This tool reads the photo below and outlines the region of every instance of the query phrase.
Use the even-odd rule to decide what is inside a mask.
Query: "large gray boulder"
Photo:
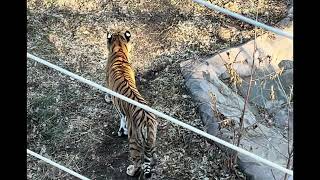
[[[252,64],[253,62],[254,73],[248,105],[244,117],[244,126],[245,130],[239,146],[262,157],[285,167],[287,163],[288,156],[288,141],[290,142],[289,147],[292,148],[293,116],[292,102],[291,102],[293,83],[293,41],[287,38],[269,33],[259,37],[240,46],[231,48],[223,51],[208,59],[202,60],[191,60],[185,61],[180,64],[186,85],[195,101],[199,103],[199,111],[207,132],[230,142],[234,142],[234,129],[239,128],[239,121],[244,105],[246,94],[249,86]],[[284,177],[284,173],[252,159],[239,153],[238,160],[239,166],[247,175],[249,179],[260,180],[273,179],[274,176],[279,179]],[[292,32],[292,13],[280,23],[285,31]],[[227,81],[235,76],[230,74],[230,70],[226,67],[231,67],[241,82],[234,86]],[[231,127],[222,127],[221,124],[226,120],[230,120],[235,124]],[[254,53],[255,61],[253,61],[253,55]],[[256,52],[254,47],[256,43]]]

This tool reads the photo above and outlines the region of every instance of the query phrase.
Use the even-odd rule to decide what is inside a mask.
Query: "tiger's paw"
[[[118,136],[120,137],[129,135],[128,134],[128,130],[124,128],[120,128],[118,132]]]
[[[140,168],[141,167],[136,167],[133,165],[129,165],[127,168],[127,172],[126,170],[127,175],[132,176],[137,176],[139,172]]]
[[[112,102],[111,97],[109,94],[105,94],[104,98],[106,102],[106,103],[110,104]]]
[[[126,117],[122,115],[121,119],[120,120],[120,126],[118,131],[118,135],[119,137],[128,135],[128,131],[126,123]]]

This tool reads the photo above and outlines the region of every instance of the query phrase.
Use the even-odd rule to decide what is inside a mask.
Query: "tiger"
[[[120,116],[120,127],[118,131],[118,136],[128,135],[129,153],[132,164],[127,167],[126,175],[133,176],[137,176],[140,172],[140,178],[149,179],[152,174],[151,170],[154,163],[155,147],[158,123],[154,114],[113,96],[108,95],[104,96],[107,102],[111,99],[112,103]],[[147,103],[139,92],[136,85],[135,74],[129,57],[131,50],[131,33],[128,31],[123,32],[107,33],[107,48],[109,52],[108,57],[106,71],[106,83],[107,87],[116,92],[134,100],[142,104],[147,105]]]

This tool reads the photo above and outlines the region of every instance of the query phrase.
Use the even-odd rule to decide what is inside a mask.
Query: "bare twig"
[[[238,139],[237,146],[239,146],[241,137],[241,133],[243,128],[243,124],[244,116],[246,108],[249,98],[251,90],[251,88],[253,80],[253,75],[254,63],[256,48],[256,44],[254,43],[255,44],[254,47],[253,58],[253,62],[251,68],[250,79],[249,86],[247,92],[245,101],[244,106],[240,119],[240,133]]]
[[[242,51],[241,48],[238,53],[237,53],[235,57],[234,62],[235,63],[238,56]]]
[[[252,59],[252,62],[250,75],[250,79],[249,86],[247,91],[246,98],[244,104],[244,105],[240,119],[240,128],[237,139],[237,144],[235,145],[239,146],[240,144],[241,138],[242,136],[244,116],[245,114],[247,104],[250,96],[251,88],[253,80],[254,69],[255,55],[257,49],[256,40],[257,37],[256,28],[255,29],[254,47]],[[234,159],[234,163],[236,163],[237,159],[237,155],[235,155]],[[258,17],[258,11],[257,9],[256,18],[257,19]]]
[[[272,169],[270,169],[274,180],[276,180],[276,178],[274,174]]]
[[[290,151],[290,133],[289,135],[290,131],[290,127],[289,112],[290,114],[289,110],[289,106],[288,108],[288,126],[287,131],[288,135],[287,139],[288,137],[288,152],[289,158],[288,156],[287,164],[286,168],[289,169],[290,167],[292,157],[293,153],[293,146]],[[288,178],[288,174],[286,172],[284,179],[285,180],[289,179]]]
[[[293,148],[292,148],[290,153],[289,154],[289,158],[288,159],[286,168],[289,169],[291,169],[290,164],[291,166],[291,161],[293,153]],[[286,172],[284,179],[285,180],[289,179],[288,178],[288,174]]]
[[[287,132],[288,144],[288,153],[289,157],[288,157],[286,169],[287,167],[287,169],[292,168],[290,166],[293,153],[293,146],[290,151],[290,112],[291,104],[290,102],[292,95],[293,92],[291,88],[291,90],[289,96],[290,97],[286,96],[287,97],[288,109],[288,114],[287,118],[288,124]],[[284,179],[285,180],[289,179],[288,178],[288,174],[286,172]],[[278,77],[279,82],[283,91],[284,91],[285,94],[285,92],[282,86],[281,82]]]

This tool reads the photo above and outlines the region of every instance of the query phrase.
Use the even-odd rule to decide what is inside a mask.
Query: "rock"
[[[206,104],[201,104],[199,108],[199,112],[200,112],[201,119],[205,127],[205,131],[210,134],[215,136],[217,134],[219,125],[217,124],[218,120],[215,115],[211,108],[211,104],[205,103]]]
[[[274,120],[275,118],[275,123],[276,123],[280,126],[287,126],[290,114],[290,111],[286,108],[284,109],[280,109],[276,114],[275,112]]]
[[[284,104],[284,101],[267,101],[264,107],[270,114],[274,114],[277,113],[281,108],[282,110],[282,104]]]
[[[258,81],[256,81],[256,84],[252,84],[249,99],[250,102],[255,104],[260,107],[265,107],[267,102],[271,101],[272,102],[281,102],[281,103],[285,102],[287,98],[275,80],[265,80],[264,82]],[[246,96],[249,85],[248,80],[249,82],[250,78],[244,78],[244,80],[242,84],[238,87],[239,91],[240,94],[244,97]]]
[[[279,134],[279,129],[273,128],[268,128],[263,125],[259,125],[256,129],[252,129],[248,131],[244,139],[241,140],[241,147],[253,153],[285,167],[287,162],[288,150],[288,145],[285,139]],[[284,173],[278,170],[274,169],[260,162],[254,160],[245,155],[239,154],[239,165],[249,177],[249,179],[256,179],[260,180],[269,179],[273,179],[273,174],[272,176],[271,169],[272,169],[273,173],[277,179],[283,179]]]
[[[282,20],[278,23],[280,27],[284,28],[285,27],[289,26],[289,25],[293,24],[293,6],[291,6],[288,11],[287,16],[287,17]]]
[[[186,80],[186,85],[189,90],[194,98],[198,102],[205,103],[210,105],[206,107],[211,109],[211,99],[209,93],[213,93],[216,97],[216,107],[219,113],[223,114],[227,118],[229,118],[239,123],[239,119],[241,115],[244,104],[244,99],[231,90],[231,89],[218,78],[216,73],[210,68],[205,64],[198,66],[195,71],[191,71],[196,67],[192,67],[188,62],[180,63],[184,77]],[[244,123],[244,127],[250,126],[256,122],[255,116],[253,114],[248,108],[245,113]],[[217,121],[216,117],[211,122]],[[211,110],[206,110],[206,112],[211,112]]]
[[[278,175],[282,173],[278,170],[271,168],[265,168],[267,167],[258,163],[253,163],[249,161],[246,161],[240,160],[244,158],[238,158],[240,159],[239,162],[240,169],[245,172],[246,172],[247,178],[247,179],[252,180],[272,180],[274,179],[272,173],[271,174],[271,169],[276,179],[282,179],[285,177],[280,175]]]
[[[278,64],[279,68],[284,68],[284,70],[292,69],[293,67],[293,61],[291,60],[283,60]]]
[[[289,138],[292,139],[293,137],[293,110],[292,108],[293,104],[291,104],[291,107],[286,106],[283,108],[282,108],[275,113],[274,118],[273,117],[276,126],[282,129],[290,128],[289,129]],[[286,135],[287,137],[287,133],[285,133]]]
[[[224,50],[211,58],[204,60],[190,60],[180,63],[181,71],[184,77],[186,86],[189,90],[194,100],[199,103],[199,111],[207,132],[229,142],[233,141],[234,136],[233,128],[219,128],[218,124],[222,114],[224,118],[234,120],[236,126],[238,126],[249,84],[252,65],[254,62],[254,82],[252,83],[248,106],[245,113],[244,120],[245,132],[240,143],[241,147],[275,163],[285,167],[288,155],[288,141],[283,134],[286,134],[285,128],[289,122],[290,139],[292,138],[293,126],[293,121],[292,104],[288,107],[288,103],[292,88],[293,80],[293,44],[292,40],[281,36],[275,35],[270,36],[271,32],[256,38],[257,50],[254,54],[254,41],[250,41],[240,46]],[[239,154],[239,166],[247,175],[249,179],[260,180],[273,179],[273,173],[277,180],[284,177],[284,173],[260,162],[258,162],[244,155]],[[226,64],[231,64],[232,68],[243,82],[233,90],[226,84],[230,78]],[[269,114],[276,126],[267,127],[261,123],[257,123],[258,115],[257,111],[254,107],[258,107]],[[284,25],[286,31],[292,31],[293,24],[289,16]],[[253,52],[256,61],[253,61]],[[209,96],[211,92],[213,96]],[[221,148],[224,150],[228,148]]]
[[[282,104],[286,103],[292,100],[288,99],[292,96],[293,79],[293,69],[287,70],[280,75],[274,79],[266,78],[262,78],[264,73],[265,74],[267,73],[263,70],[258,69],[254,79],[260,79],[253,82],[251,86],[250,101],[260,107],[266,108],[270,114],[275,112],[269,111],[271,103],[274,107],[274,104]],[[249,85],[250,77],[244,77],[242,84],[238,86],[239,92],[245,98]]]
[[[289,98],[291,94],[292,97],[293,79],[293,69],[289,69],[287,70],[283,73],[283,74],[279,76],[280,81],[283,88],[282,93],[283,91],[283,89],[285,93],[288,98]]]
[[[285,61],[293,59],[293,44],[292,40],[282,36],[275,35],[271,38],[269,33],[256,38],[257,51],[255,53],[255,60],[254,64],[256,68],[263,72],[268,70],[279,71],[280,69],[278,65],[281,61],[285,60]],[[213,57],[206,60],[206,63],[213,68],[214,72],[216,72],[218,76],[226,72],[225,64],[234,62],[233,67],[236,71],[241,77],[245,77],[250,76],[251,70],[251,65],[253,62],[254,40],[250,41],[237,47],[230,48],[223,51]],[[292,31],[293,25],[292,23],[290,26],[285,29],[287,31]]]

